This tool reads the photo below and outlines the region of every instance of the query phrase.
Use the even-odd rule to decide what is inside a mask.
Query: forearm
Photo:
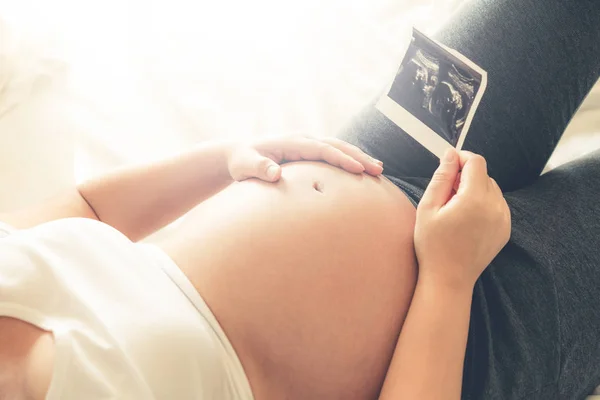
[[[99,178],[90,180],[78,186],[79,192],[100,220],[114,227],[135,241],[141,239],[176,219],[199,203],[226,187],[232,181],[227,166],[227,152],[229,144],[225,142],[214,142],[195,147],[193,150],[162,161],[135,167],[124,168]]]
[[[380,396],[380,400],[419,399],[452,399],[459,400],[461,396],[463,367],[468,333],[472,295],[472,286],[458,289],[445,287],[420,280],[417,285],[409,311],[400,335],[394,355]]]

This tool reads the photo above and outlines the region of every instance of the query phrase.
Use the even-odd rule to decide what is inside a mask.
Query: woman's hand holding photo
[[[472,288],[479,276],[509,240],[511,227],[511,218],[509,209],[500,189],[494,179],[488,176],[485,158],[470,152],[451,149],[446,154],[425,192],[417,210],[417,217],[414,237],[416,253],[419,263],[419,280],[431,281],[454,287],[467,287]]]
[[[505,245],[510,237],[511,223],[510,211],[500,189],[494,180],[488,176],[485,158],[470,152],[450,149],[445,154],[433,176],[417,208],[414,242],[419,269],[417,283],[410,306],[382,392],[380,400],[405,398],[434,399],[461,399],[463,367],[469,326],[471,304],[474,286],[480,275]]]

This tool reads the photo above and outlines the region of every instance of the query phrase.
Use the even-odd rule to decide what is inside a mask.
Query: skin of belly
[[[371,399],[377,398],[416,284],[417,268],[413,245],[413,235],[416,210],[402,192],[385,178],[351,174],[323,163],[303,162],[283,165],[282,179],[275,184],[252,180],[236,183],[194,209],[161,245],[187,276],[212,310],[238,353],[257,400],[286,399]]]

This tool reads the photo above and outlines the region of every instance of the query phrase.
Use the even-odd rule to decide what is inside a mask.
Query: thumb
[[[452,191],[459,171],[459,158],[455,148],[449,148],[444,154],[437,169],[434,174],[423,196],[419,205],[422,207],[438,209],[445,205],[452,195]]]
[[[281,175],[281,167],[276,163],[270,159],[266,157],[262,157],[262,159],[257,168],[256,178],[269,182],[274,182],[278,181]]]
[[[269,182],[274,182],[280,179],[281,173],[281,167],[271,159],[262,155],[253,149],[245,149],[245,151],[238,151],[230,164],[230,173],[233,179],[239,181],[251,178],[257,178]]]

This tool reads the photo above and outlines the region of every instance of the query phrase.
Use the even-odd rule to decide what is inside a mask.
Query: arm
[[[510,234],[510,212],[500,190],[494,180],[488,176],[485,159],[468,152],[457,153],[451,149],[435,173],[418,207],[415,231],[415,249],[419,265],[419,277],[408,314],[401,332],[380,396],[380,400],[411,399],[443,399],[461,400],[463,367],[468,334],[472,296],[475,283],[482,272],[508,241]]]
[[[472,290],[451,288],[419,281],[397,345],[380,399],[460,399],[462,382],[463,366],[469,325]]]
[[[96,179],[85,182],[78,186],[79,194],[84,198],[99,220],[112,226],[133,240],[139,240],[173,221],[198,204],[221,190],[233,181],[228,169],[227,157],[230,144],[222,142],[201,145],[184,153],[150,164],[121,169]]]
[[[242,180],[255,177],[270,182],[276,182],[281,177],[281,169],[278,164],[285,161],[310,160],[322,160],[354,173],[366,172],[374,175],[381,174],[381,165],[353,146],[333,138],[317,139],[283,137],[259,140],[249,144],[229,142],[214,142],[200,145],[182,154],[154,163],[121,169],[87,182],[37,207],[1,216],[0,219],[18,228],[26,228],[51,220],[72,217],[94,218],[113,226],[134,241],[141,239],[176,219],[201,202],[215,194],[235,180]]]
[[[232,181],[227,168],[226,155],[227,143],[212,143],[196,147],[190,151],[158,162],[120,169],[83,183],[39,205],[0,216],[2,220],[18,228],[26,228],[52,220],[73,217],[90,218],[100,220],[116,228],[133,240],[140,239],[172,221],[203,200],[220,190]]]

